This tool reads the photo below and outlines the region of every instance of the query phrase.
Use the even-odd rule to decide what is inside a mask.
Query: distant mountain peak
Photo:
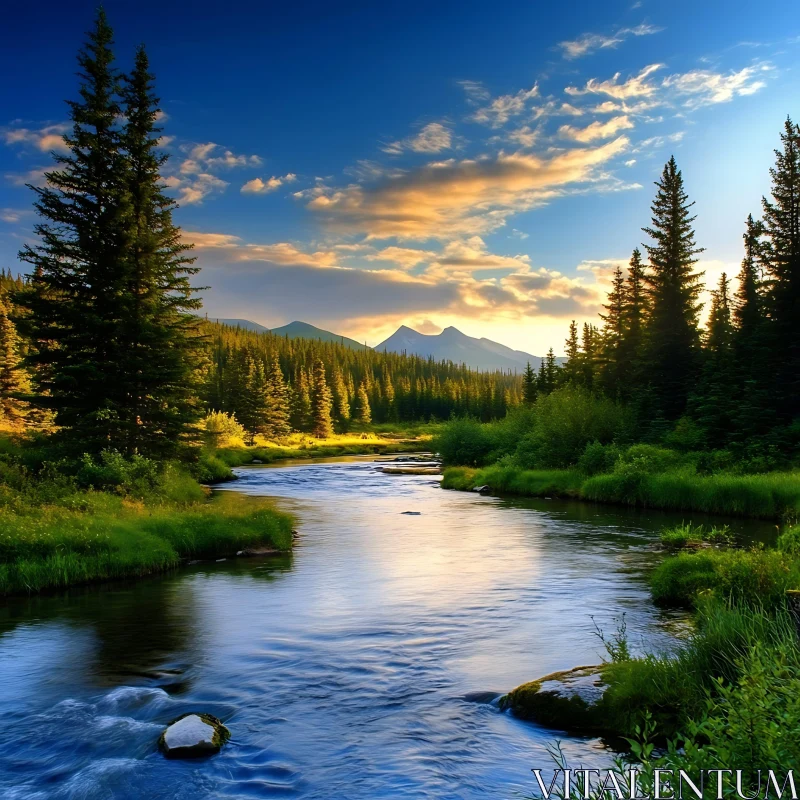
[[[411,354],[426,358],[431,357],[437,360],[450,361],[484,371],[507,370],[523,371],[529,361],[535,369],[541,364],[541,358],[506,346],[485,338],[480,339],[469,336],[453,326],[448,326],[438,334],[423,334],[402,324],[395,333],[375,348],[376,350]]]

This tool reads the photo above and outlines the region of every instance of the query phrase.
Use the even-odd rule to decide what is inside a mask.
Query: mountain
[[[208,320],[232,327],[237,327],[246,330],[263,333],[269,332],[269,329],[253,321],[242,319],[229,319],[217,318]]]
[[[370,349],[365,345],[349,338],[321,329],[307,323],[296,321],[277,328],[271,329],[252,321],[243,319],[231,319],[217,318],[210,321],[255,332],[264,333],[271,332],[275,335],[292,339],[299,338],[339,343],[356,350]]]
[[[537,370],[541,362],[541,358],[503,345],[485,338],[476,338],[468,336],[452,326],[445,329],[437,335],[422,334],[406,326],[401,326],[395,333],[375,348],[379,352],[386,351],[419,355],[425,357],[431,356],[436,360],[448,360],[458,364],[462,363],[472,368],[487,371],[512,369],[520,372],[524,370],[528,362]]]

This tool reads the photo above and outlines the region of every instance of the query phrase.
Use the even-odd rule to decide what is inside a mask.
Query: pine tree
[[[745,440],[765,433],[775,425],[774,405],[765,379],[770,372],[765,370],[770,361],[767,333],[768,321],[765,316],[764,282],[761,276],[760,267],[762,248],[760,238],[763,234],[763,225],[749,214],[743,238],[745,254],[738,277],[738,286],[733,306],[733,349],[736,366],[736,375],[733,390],[737,397],[736,409],[731,430],[731,440]]]
[[[289,394],[277,354],[273,358],[267,380],[266,393],[265,433],[271,438],[279,439],[291,433]]]
[[[364,425],[371,424],[372,418],[368,394],[365,382],[360,383],[356,394],[355,401],[354,417],[357,422]]]
[[[305,372],[301,366],[298,366],[295,374],[295,378],[292,389],[292,407],[290,420],[293,428],[299,431],[308,431],[311,425],[312,410],[311,395],[307,378]]]
[[[329,438],[333,433],[333,429],[331,416],[332,402],[331,393],[327,384],[324,364],[321,359],[317,359],[313,366],[312,391],[311,397],[313,425],[312,432],[316,438]]]
[[[640,393],[643,388],[644,329],[647,320],[648,304],[645,285],[644,268],[639,249],[635,248],[629,261],[628,274],[624,291],[623,308],[622,336],[618,358],[620,375],[624,377],[619,386],[622,399],[630,399]]]
[[[788,421],[800,411],[800,127],[787,118],[781,138],[782,150],[775,150],[776,164],[770,171],[772,179],[771,199],[763,198],[765,244],[763,249],[765,266],[769,279],[766,307],[769,319],[771,363],[774,379],[776,408],[781,418]]]
[[[119,371],[123,379],[115,388],[115,401],[126,436],[125,451],[164,456],[172,455],[179,442],[194,438],[194,424],[200,417],[196,377],[207,343],[199,331],[198,318],[190,312],[201,308],[189,278],[198,271],[171,217],[176,204],[164,194],[160,171],[168,157],[158,151],[160,132],[156,124],[160,108],[144,47],[136,51],[134,70],[124,80],[121,94],[125,119],[121,142],[125,152],[126,184],[130,205],[129,235],[125,267],[127,283],[121,297],[121,322],[117,334]],[[258,363],[257,381],[264,383],[263,364]]]
[[[592,389],[594,384],[594,376],[596,365],[596,351],[597,329],[593,324],[586,322],[583,327],[580,364],[580,378],[579,382],[587,389]]]
[[[527,405],[532,405],[535,403],[537,395],[537,385],[536,374],[531,366],[530,362],[528,362],[523,375],[523,402]]]
[[[334,371],[333,385],[334,415],[342,430],[346,430],[348,424],[350,420],[350,401],[348,389],[340,368],[337,366]]]
[[[612,280],[612,286],[608,296],[608,301],[604,306],[606,313],[600,315],[604,325],[599,346],[600,352],[598,358],[601,384],[608,395],[613,397],[621,395],[623,384],[626,378],[621,360],[625,330],[626,287],[624,274],[620,266],[616,266]]]
[[[705,345],[705,362],[699,387],[690,403],[694,415],[705,430],[708,444],[714,448],[724,446],[731,431],[735,405],[738,401],[731,391],[735,378],[735,364],[733,346],[734,329],[732,318],[728,276],[723,272],[718,287],[711,293],[712,299]]]
[[[645,334],[645,358],[644,369],[651,393],[654,416],[670,420],[677,419],[684,411],[688,395],[697,376],[700,349],[699,314],[700,274],[694,272],[695,255],[703,251],[696,247],[692,224],[695,218],[689,213],[693,203],[688,202],[681,174],[673,156],[665,166],[660,180],[656,182],[657,192],[652,207],[652,225],[643,229],[654,242],[646,246],[651,267],[644,277],[650,303],[649,314]]]
[[[44,187],[31,187],[36,195],[35,207],[40,219],[34,229],[41,243],[24,247],[18,257],[34,266],[30,284],[15,297],[23,312],[19,318],[20,330],[35,343],[31,361],[37,366],[38,402],[54,408],[62,434],[77,448],[90,452],[117,445],[124,438],[119,407],[112,395],[123,378],[117,339],[121,317],[120,302],[125,276],[131,212],[125,177],[127,173],[117,123],[122,111],[117,99],[119,76],[113,65],[112,33],[102,9],[98,12],[96,23],[78,57],[81,81],[80,100],[69,103],[73,131],[64,138],[69,153],[55,156],[58,168],[45,174],[48,182]]]
[[[16,424],[20,423],[26,415],[27,405],[19,395],[28,391],[28,377],[21,365],[20,350],[20,341],[15,327],[9,316],[5,299],[0,296],[0,418],[7,423]]]
[[[564,380],[568,382],[578,382],[581,377],[583,368],[581,356],[577,322],[573,319],[570,324],[568,337],[565,341],[565,353],[567,360],[564,368]],[[552,386],[548,391],[552,391]]]
[[[267,433],[267,383],[262,362],[253,358],[253,356],[248,354],[246,365],[246,376],[245,383],[238,400],[236,417],[248,435],[248,444],[253,444],[256,435]]]

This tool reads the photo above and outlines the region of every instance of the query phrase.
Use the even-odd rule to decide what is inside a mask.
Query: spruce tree
[[[626,379],[621,358],[625,333],[625,319],[626,291],[625,278],[621,267],[617,266],[614,272],[611,289],[608,295],[608,301],[604,306],[606,313],[600,315],[604,325],[599,344],[598,362],[602,387],[609,396],[619,396],[622,391],[622,385]]]
[[[365,382],[362,381],[359,385],[356,395],[355,400],[354,417],[357,422],[363,425],[371,424],[372,419],[369,398]]]
[[[581,346],[580,373],[579,383],[588,389],[592,389],[594,384],[594,377],[596,366],[597,329],[593,324],[586,322],[583,327],[582,341]]]
[[[119,76],[113,65],[112,32],[101,8],[87,42],[79,53],[80,99],[69,103],[72,132],[64,138],[68,153],[55,156],[57,168],[47,173],[45,187],[31,187],[36,195],[35,208],[41,220],[33,227],[41,243],[25,246],[18,256],[34,268],[29,285],[15,297],[23,312],[19,318],[21,331],[35,343],[29,360],[38,367],[36,377],[39,391],[37,402],[55,409],[57,423],[73,448],[91,452],[118,445],[124,435],[114,389],[124,378],[119,356],[120,297],[124,291],[131,211],[125,180],[127,168],[121,148],[118,120],[122,111],[118,102]]]
[[[731,432],[734,410],[739,400],[731,391],[735,378],[735,364],[733,346],[734,333],[728,277],[723,273],[717,288],[713,291],[705,345],[704,362],[701,380],[690,404],[693,413],[705,431],[708,445],[716,448],[724,446]]]
[[[9,316],[6,298],[0,297],[0,419],[12,425],[17,425],[26,417],[27,405],[21,397],[22,393],[27,393],[29,389],[29,383],[27,374],[21,365],[20,348],[20,340],[14,324]]]
[[[565,342],[565,353],[567,360],[564,368],[564,380],[568,382],[579,382],[581,377],[583,368],[581,356],[577,322],[573,319],[570,324],[568,337]],[[552,391],[552,386],[546,392]],[[545,382],[548,378],[545,374]]]
[[[527,405],[534,405],[537,395],[537,384],[536,375],[529,361],[525,369],[522,380],[523,390],[523,402]]]
[[[644,360],[644,376],[649,385],[653,417],[675,420],[684,412],[688,395],[697,376],[700,348],[700,332],[698,327],[700,284],[701,275],[694,272],[695,256],[703,250],[696,246],[692,224],[695,218],[690,213],[693,203],[688,201],[681,174],[673,156],[665,166],[660,180],[656,182],[657,192],[652,207],[652,225],[642,230],[651,237],[653,243],[645,245],[649,258],[650,268],[644,278],[650,305],[645,335]]]
[[[744,440],[762,435],[775,424],[775,408],[769,387],[771,371],[769,367],[768,321],[765,315],[765,288],[761,273],[762,244],[760,238],[763,234],[763,225],[749,214],[743,236],[745,253],[738,277],[738,285],[733,304],[733,349],[736,366],[736,376],[733,389],[737,399],[731,438],[735,440]]]
[[[292,404],[290,420],[293,428],[299,431],[308,431],[311,426],[311,414],[312,410],[309,384],[304,369],[298,365],[295,376],[292,388]]]
[[[134,70],[123,80],[122,95],[125,120],[121,141],[125,151],[126,183],[130,206],[129,236],[124,267],[127,282],[121,297],[121,321],[117,334],[120,383],[114,387],[115,401],[125,433],[124,449],[130,453],[171,456],[181,442],[193,439],[194,424],[200,417],[196,376],[208,343],[200,333],[198,317],[190,312],[201,308],[189,278],[199,271],[187,253],[192,248],[181,241],[180,229],[173,224],[172,213],[177,204],[165,195],[160,172],[168,157],[158,151],[161,130],[156,126],[159,108],[146,53],[142,46],[136,52]],[[256,379],[264,384],[263,364],[259,363]]]
[[[312,389],[311,397],[313,426],[311,431],[316,438],[329,438],[333,433],[333,429],[331,416],[332,402],[331,393],[327,384],[324,363],[320,358],[314,362],[313,368]]]
[[[787,118],[781,137],[782,149],[775,151],[776,164],[770,171],[772,180],[771,199],[763,198],[763,215],[765,242],[763,250],[765,267],[769,278],[766,306],[769,319],[771,364],[774,381],[775,406],[780,418],[787,421],[800,413],[800,127]]]
[[[267,380],[266,393],[266,406],[265,421],[266,435],[277,440],[291,433],[289,395],[277,354],[275,354],[272,362]]]

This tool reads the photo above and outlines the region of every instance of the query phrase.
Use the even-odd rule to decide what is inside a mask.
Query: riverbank
[[[500,699],[500,706],[523,718],[576,732],[626,737],[646,773],[658,767],[690,770],[736,766],[765,769],[796,769],[800,763],[800,750],[794,734],[800,724],[800,707],[795,699],[800,688],[800,653],[797,648],[798,618],[792,603],[800,583],[800,526],[786,530],[773,550],[733,548],[726,529],[692,529],[691,550],[670,553],[652,572],[649,579],[653,601],[662,606],[687,606],[694,609],[693,629],[672,652],[633,656],[623,619],[615,634],[599,633],[610,659],[599,666],[569,670],[523,684]],[[661,533],[665,548],[687,538],[684,526]],[[666,745],[662,756],[653,757],[653,744]]]
[[[295,460],[360,455],[421,452],[430,447],[431,435],[414,431],[414,435],[406,436],[401,433],[390,432],[335,435],[327,439],[315,439],[302,435],[295,435],[280,443],[266,442],[252,446],[226,446],[206,448],[200,456],[196,470],[200,480],[205,483],[223,482],[234,479],[233,468],[253,464],[269,464],[288,459]]]
[[[443,473],[442,488],[467,491],[486,486],[491,491],[531,497],[558,497],[649,508],[779,520],[796,516],[800,511],[800,471],[774,472],[750,475],[721,474],[703,475],[688,469],[652,473],[623,470],[590,476],[577,469],[528,470],[513,466],[494,465],[480,468],[448,467]]]

